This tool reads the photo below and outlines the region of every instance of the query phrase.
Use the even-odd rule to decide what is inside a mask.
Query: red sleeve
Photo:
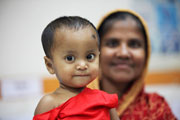
[[[99,100],[99,104],[104,104],[106,106],[110,108],[116,108],[118,106],[118,97],[117,94],[110,94],[100,90],[97,90],[97,93],[95,92],[95,94],[99,94],[99,96],[97,96],[97,100]],[[96,90],[93,90],[96,91]],[[100,101],[100,100],[102,100]],[[95,95],[94,96],[95,96]],[[103,103],[104,102],[104,103]]]

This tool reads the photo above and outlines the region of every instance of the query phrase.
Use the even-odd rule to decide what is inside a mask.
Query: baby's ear
[[[53,63],[51,59],[46,56],[44,56],[44,60],[45,60],[46,67],[50,74],[54,74],[55,73],[54,70]]]

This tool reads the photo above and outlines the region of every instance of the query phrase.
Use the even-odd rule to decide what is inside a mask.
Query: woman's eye
[[[139,48],[143,45],[142,44],[139,40],[132,40],[128,43],[129,47],[134,48]]]
[[[116,39],[111,39],[106,42],[106,46],[111,47],[117,47],[119,43]]]
[[[66,58],[66,61],[71,62],[75,60],[75,57],[71,55],[67,56],[66,56],[65,60]]]
[[[92,53],[91,53],[86,56],[87,60],[94,60],[95,59],[95,55]]]

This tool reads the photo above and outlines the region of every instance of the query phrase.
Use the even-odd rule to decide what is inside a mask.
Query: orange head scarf
[[[124,9],[117,9],[119,10],[115,10],[108,13],[103,17],[102,18],[100,21],[98,26],[97,27],[98,30],[100,26],[105,19],[112,14],[118,12],[124,12],[129,13],[135,16],[139,19],[143,26],[145,30],[146,37],[147,43],[146,59],[146,63],[143,71],[139,79],[138,79],[134,82],[132,86],[126,94],[122,96],[122,100],[120,100],[120,103],[117,109],[118,114],[121,115],[124,111],[135,99],[138,94],[143,88],[144,84],[144,80],[147,72],[149,60],[150,54],[150,43],[149,34],[147,30],[147,26],[144,20],[143,19],[143,18],[133,11]],[[88,86],[89,87],[93,89],[99,89],[99,82],[98,77],[97,79],[90,83]]]

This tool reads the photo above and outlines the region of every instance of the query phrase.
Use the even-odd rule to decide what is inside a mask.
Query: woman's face
[[[101,65],[102,77],[112,81],[116,83],[129,82],[134,80],[140,76],[143,70],[145,63],[145,41],[142,33],[139,29],[135,21],[129,18],[130,19],[122,20],[118,21],[114,23],[109,31],[102,37],[101,42],[101,46],[100,63]]]

